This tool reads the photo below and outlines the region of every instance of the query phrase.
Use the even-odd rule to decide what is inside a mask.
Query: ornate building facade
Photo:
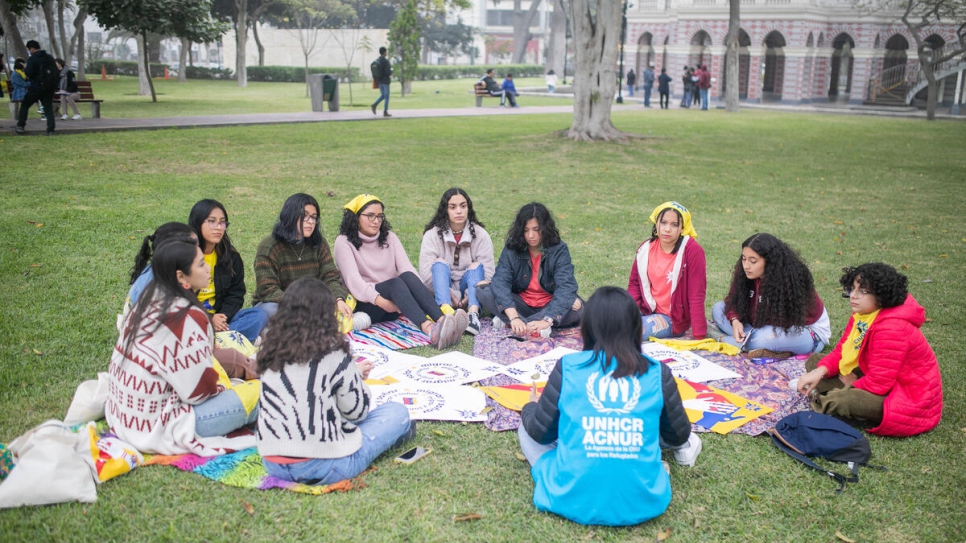
[[[741,100],[751,103],[776,102],[792,104],[823,102],[856,104],[869,103],[896,105],[915,103],[925,98],[925,81],[921,78],[915,41],[896,13],[862,13],[848,0],[742,0],[738,83]],[[683,66],[706,65],[713,77],[711,97],[722,97],[725,84],[725,38],[728,30],[729,0],[630,0],[627,12],[627,31],[624,54],[625,70],[632,67],[638,74],[650,64],[659,74],[663,66],[674,81],[672,92],[681,93]],[[941,80],[937,103],[955,107],[963,102],[963,71],[966,67],[966,58],[961,56],[937,70],[937,79]],[[946,44],[959,41],[953,24],[931,27],[924,35],[931,48],[940,52]]]

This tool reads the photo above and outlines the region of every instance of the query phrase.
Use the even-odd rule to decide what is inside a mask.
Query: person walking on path
[[[626,73],[626,78],[628,90],[628,96],[633,98],[634,91],[634,87],[636,83],[636,75],[633,69],[631,69]]]
[[[699,78],[697,84],[700,93],[701,105],[701,110],[708,111],[709,101],[709,90],[711,87],[711,76],[706,65],[702,65],[698,72]]]
[[[644,107],[650,107],[650,99],[655,78],[654,68],[651,64],[642,74],[642,84],[644,96]]]
[[[379,103],[384,101],[384,106],[383,117],[392,117],[388,112],[391,77],[393,71],[390,63],[387,58],[387,47],[380,47],[379,52],[380,56],[371,63],[371,69],[373,78],[377,84],[380,92],[380,97],[371,106],[372,114],[376,114]]]
[[[666,74],[666,68],[662,67],[661,74],[658,78],[659,104],[662,109],[668,109],[669,105],[670,85],[672,78]]]
[[[41,48],[39,43],[35,40],[30,40],[25,44],[30,54],[24,72],[28,79],[28,88],[21,104],[18,121],[15,130],[19,135],[24,133],[30,107],[40,101],[46,113],[47,127],[46,131],[47,135],[53,135],[55,130],[55,124],[53,104],[53,97],[59,86],[60,76],[53,57]]]

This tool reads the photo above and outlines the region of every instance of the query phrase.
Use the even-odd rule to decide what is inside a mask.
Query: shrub
[[[505,65],[445,65],[441,66],[431,65],[420,65],[417,70],[416,79],[421,80],[455,79],[470,78],[481,79],[487,69],[494,68],[498,77],[503,77],[507,73],[513,73],[515,77],[538,77],[544,74],[545,69],[544,65],[515,64]]]
[[[119,75],[138,76],[139,62],[135,61],[100,60],[87,63],[86,72],[90,74],[101,72],[102,66],[105,68],[105,72],[109,75]],[[164,77],[164,72],[165,64],[151,63],[149,67],[152,77]]]
[[[228,68],[208,68],[204,67],[186,66],[186,77],[189,79],[232,79],[234,75],[233,71]]]
[[[248,66],[247,71],[248,81],[298,82],[305,82],[305,67],[281,66]],[[348,82],[348,76],[355,82],[365,81],[358,68],[354,67],[347,73],[345,67],[309,67],[309,74],[333,74],[339,77],[341,82]]]

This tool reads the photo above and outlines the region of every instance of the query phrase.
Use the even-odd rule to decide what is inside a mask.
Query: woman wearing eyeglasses
[[[208,286],[198,291],[197,296],[200,303],[211,316],[214,332],[236,330],[254,343],[267,321],[267,315],[261,310],[254,308],[242,309],[246,292],[244,266],[241,256],[233,246],[228,235],[229,222],[226,210],[222,204],[212,199],[204,199],[195,204],[189,213],[188,224],[196,234],[205,259],[212,271]]]
[[[345,301],[348,293],[329,247],[318,225],[320,209],[317,200],[308,194],[298,193],[289,197],[283,205],[271,235],[262,240],[257,250],[255,263],[256,291],[252,301],[270,317],[276,312],[283,293],[296,279],[307,276],[319,278],[325,283],[335,298],[337,311],[351,322],[353,313]]]
[[[451,188],[444,193],[434,216],[425,228],[421,247],[419,268],[421,277],[425,285],[433,290],[436,302],[445,313],[452,313],[454,308],[466,308],[469,319],[468,332],[474,336],[480,332],[479,310],[480,304],[476,295],[477,284],[490,281],[494,273],[495,265],[491,238],[477,218],[470,198],[466,192],[459,188]]]
[[[458,343],[469,322],[466,312],[460,309],[449,315],[444,315],[432,294],[419,278],[400,241],[392,231],[384,212],[384,206],[380,199],[370,194],[360,194],[344,205],[344,216],[334,246],[335,258],[349,291],[357,301],[357,312],[367,314],[373,322],[395,320],[401,313],[420,327],[437,349],[445,349]]]

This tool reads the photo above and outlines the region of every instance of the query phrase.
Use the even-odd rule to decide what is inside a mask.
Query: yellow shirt
[[[867,314],[853,314],[853,326],[846,340],[843,344],[841,352],[841,358],[839,364],[839,371],[841,375],[850,374],[858,365],[857,360],[858,354],[867,331],[881,310],[877,310]]]
[[[213,280],[214,275],[213,271],[217,263],[217,255],[215,251],[212,251],[212,253],[204,255],[204,259],[212,271],[208,286],[199,291],[197,295],[198,300],[209,314],[215,314],[214,303],[215,305],[215,288]]]

